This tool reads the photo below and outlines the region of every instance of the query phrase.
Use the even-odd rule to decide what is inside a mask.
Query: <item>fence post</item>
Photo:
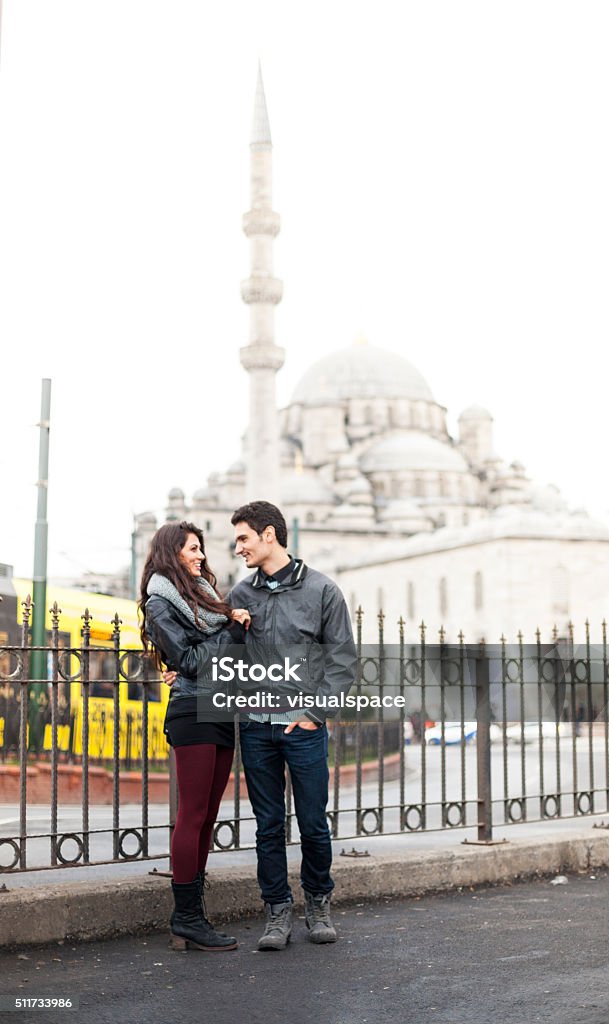
[[[169,871],[172,871],[171,843],[177,815],[178,803],[177,774],[176,769],[174,748],[170,746],[169,753],[169,847],[170,851],[169,856]],[[238,786],[238,778],[234,784]]]
[[[478,820],[477,827],[477,842],[482,843],[492,842],[492,804],[491,771],[490,728],[491,721],[490,706],[490,678],[489,661],[483,641],[476,658],[476,726],[477,792]]]

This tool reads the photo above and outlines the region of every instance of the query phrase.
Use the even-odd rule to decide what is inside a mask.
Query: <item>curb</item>
[[[467,887],[498,884],[521,879],[571,872],[583,872],[609,866],[609,835],[583,835],[575,837],[570,833],[549,840],[537,838],[489,846],[461,845],[453,851],[371,857],[347,862],[336,859],[332,870],[337,887],[332,901],[338,905],[362,900],[409,897]],[[166,929],[172,902],[168,878],[145,877],[104,883],[85,882],[0,892],[0,949],[67,941],[93,941]],[[215,870],[207,903],[210,917],[219,922],[261,915],[262,910],[254,866]],[[300,893],[298,875],[291,871],[290,883],[296,895]]]

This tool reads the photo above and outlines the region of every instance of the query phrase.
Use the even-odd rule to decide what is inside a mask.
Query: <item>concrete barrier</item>
[[[546,838],[525,839],[491,846],[461,845],[449,851],[371,857],[351,860],[336,858],[333,871],[336,884],[334,904],[351,903],[366,899],[401,898],[433,892],[509,882],[519,879],[570,872],[582,872],[609,867],[609,834],[575,835],[571,832]],[[34,945],[58,941],[88,941],[166,929],[171,906],[171,892],[168,878],[148,876],[106,883],[90,882],[0,891],[0,948]],[[217,923],[260,914],[262,909],[253,866],[214,870],[208,901],[209,916]],[[301,899],[298,878],[293,872],[290,879],[298,903]],[[3,875],[2,880],[10,887],[10,875]]]

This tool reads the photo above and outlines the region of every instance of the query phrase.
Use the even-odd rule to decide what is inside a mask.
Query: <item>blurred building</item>
[[[177,486],[168,493],[165,520],[191,519],[205,531],[208,559],[226,588],[241,570],[232,555],[230,515],[245,500],[264,498],[278,503],[298,534],[290,538],[306,561],[338,579],[354,611],[360,603],[366,610],[365,635],[371,637],[376,629],[375,611],[383,607],[390,623],[401,615],[411,623],[425,619],[432,631],[444,624],[450,637],[463,628],[468,640],[498,639],[501,632],[565,629],[570,618],[601,622],[609,594],[605,566],[609,548],[609,530],[581,512],[570,513],[556,488],[533,484],[521,463],[505,461],[494,448],[492,413],[480,405],[461,411],[456,438],[448,433],[445,408],[437,401],[429,383],[409,360],[361,340],[314,363],[299,382],[286,409],[276,410],[275,378],[284,361],[284,351],[275,344],[274,311],[282,296],[282,284],[273,274],[273,242],[280,229],[279,215],[272,209],[272,142],[262,79],[259,74],[251,142],[251,208],[242,221],[250,246],[251,275],[242,285],[242,297],[250,309],[250,337],[239,358],[250,379],[249,419],[241,459],[209,476],[207,482],[189,498]],[[135,539],[136,575],[140,572],[149,542],[160,518],[146,512],[137,517]]]

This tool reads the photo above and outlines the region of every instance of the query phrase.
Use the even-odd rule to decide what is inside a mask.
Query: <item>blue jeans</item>
[[[251,720],[240,723],[240,738],[242,759],[249,796],[257,823],[256,839],[258,878],[263,901],[274,904],[293,900],[288,881],[285,828],[285,765],[289,767],[296,815],[300,833],[302,858],[301,867],[301,884],[304,890],[313,895],[329,894],[335,886],[330,874],[332,850],[326,812],[328,797],[327,730],[324,725],[315,730],[306,730],[296,726],[289,735],[285,733],[285,724],[260,723]]]

